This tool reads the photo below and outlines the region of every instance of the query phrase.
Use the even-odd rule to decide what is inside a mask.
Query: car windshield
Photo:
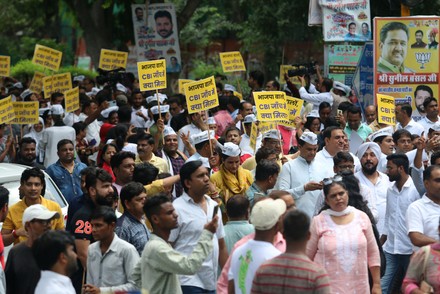
[[[46,182],[46,187],[45,194],[44,198],[54,201],[59,204],[61,208],[66,207],[67,204],[61,196],[60,194],[54,185],[52,181],[52,180],[47,177],[45,178]],[[11,206],[20,200],[19,191],[20,181],[19,180],[15,181],[12,181],[4,183],[1,184],[10,191],[9,204]]]

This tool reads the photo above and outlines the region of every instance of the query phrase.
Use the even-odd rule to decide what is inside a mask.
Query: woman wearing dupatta
[[[250,171],[243,169],[240,165],[240,158],[241,150],[237,145],[231,142],[226,142],[222,150],[222,158],[223,162],[220,166],[219,171],[215,173],[211,176],[211,181],[215,184],[224,203],[226,203],[231,196],[238,195],[245,195],[246,190],[251,186],[253,179]]]
[[[37,161],[39,162],[43,162],[40,160],[39,151],[40,153],[38,146],[42,139],[42,135],[45,128],[44,119],[41,117],[39,117],[39,123],[32,125],[30,125],[30,129],[29,133],[26,134],[22,137],[29,137],[33,138],[36,142],[36,151]],[[41,158],[43,157],[42,155]]]

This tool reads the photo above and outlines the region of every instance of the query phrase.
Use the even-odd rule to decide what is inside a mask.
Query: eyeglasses
[[[326,185],[324,186],[329,185],[335,182],[342,182],[342,178],[343,179],[341,175],[336,175],[336,176],[329,178],[324,178],[323,180],[323,184]]]

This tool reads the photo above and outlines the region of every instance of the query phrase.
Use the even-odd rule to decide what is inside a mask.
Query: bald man
[[[373,132],[375,132],[382,128],[386,127],[388,125],[383,124],[379,124],[378,121],[377,111],[377,107],[373,105],[370,105],[365,108],[365,114],[366,124],[371,128]]]

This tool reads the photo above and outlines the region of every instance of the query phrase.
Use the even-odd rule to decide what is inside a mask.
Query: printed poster
[[[396,104],[406,102],[411,104],[413,108],[412,116],[417,121],[424,117],[426,114],[423,107],[424,100],[429,97],[433,97],[438,98],[440,93],[439,88],[439,58],[438,47],[439,17],[434,16],[430,17],[411,17],[389,18],[375,18],[375,26],[374,63],[374,73],[375,93],[386,95],[394,97]]]
[[[373,58],[373,46],[372,42],[366,42],[364,46],[363,51],[355,72],[354,76],[353,85],[353,89],[358,100],[363,110],[366,106],[375,104],[374,93],[374,81]]]
[[[344,84],[351,87],[353,81],[353,77],[363,49],[363,45],[334,44],[325,44],[325,53],[327,57],[328,71],[327,76],[330,78],[343,83]]]
[[[371,40],[371,26],[370,5],[369,0],[319,0],[323,15],[323,25],[324,41],[338,41],[361,42]]]
[[[147,11],[145,5],[139,4],[132,5],[132,16],[136,47],[137,57],[138,61],[165,59],[167,64],[166,73],[178,73],[182,69],[178,34],[177,21],[174,5],[170,3],[157,3],[155,4],[150,4]]]

